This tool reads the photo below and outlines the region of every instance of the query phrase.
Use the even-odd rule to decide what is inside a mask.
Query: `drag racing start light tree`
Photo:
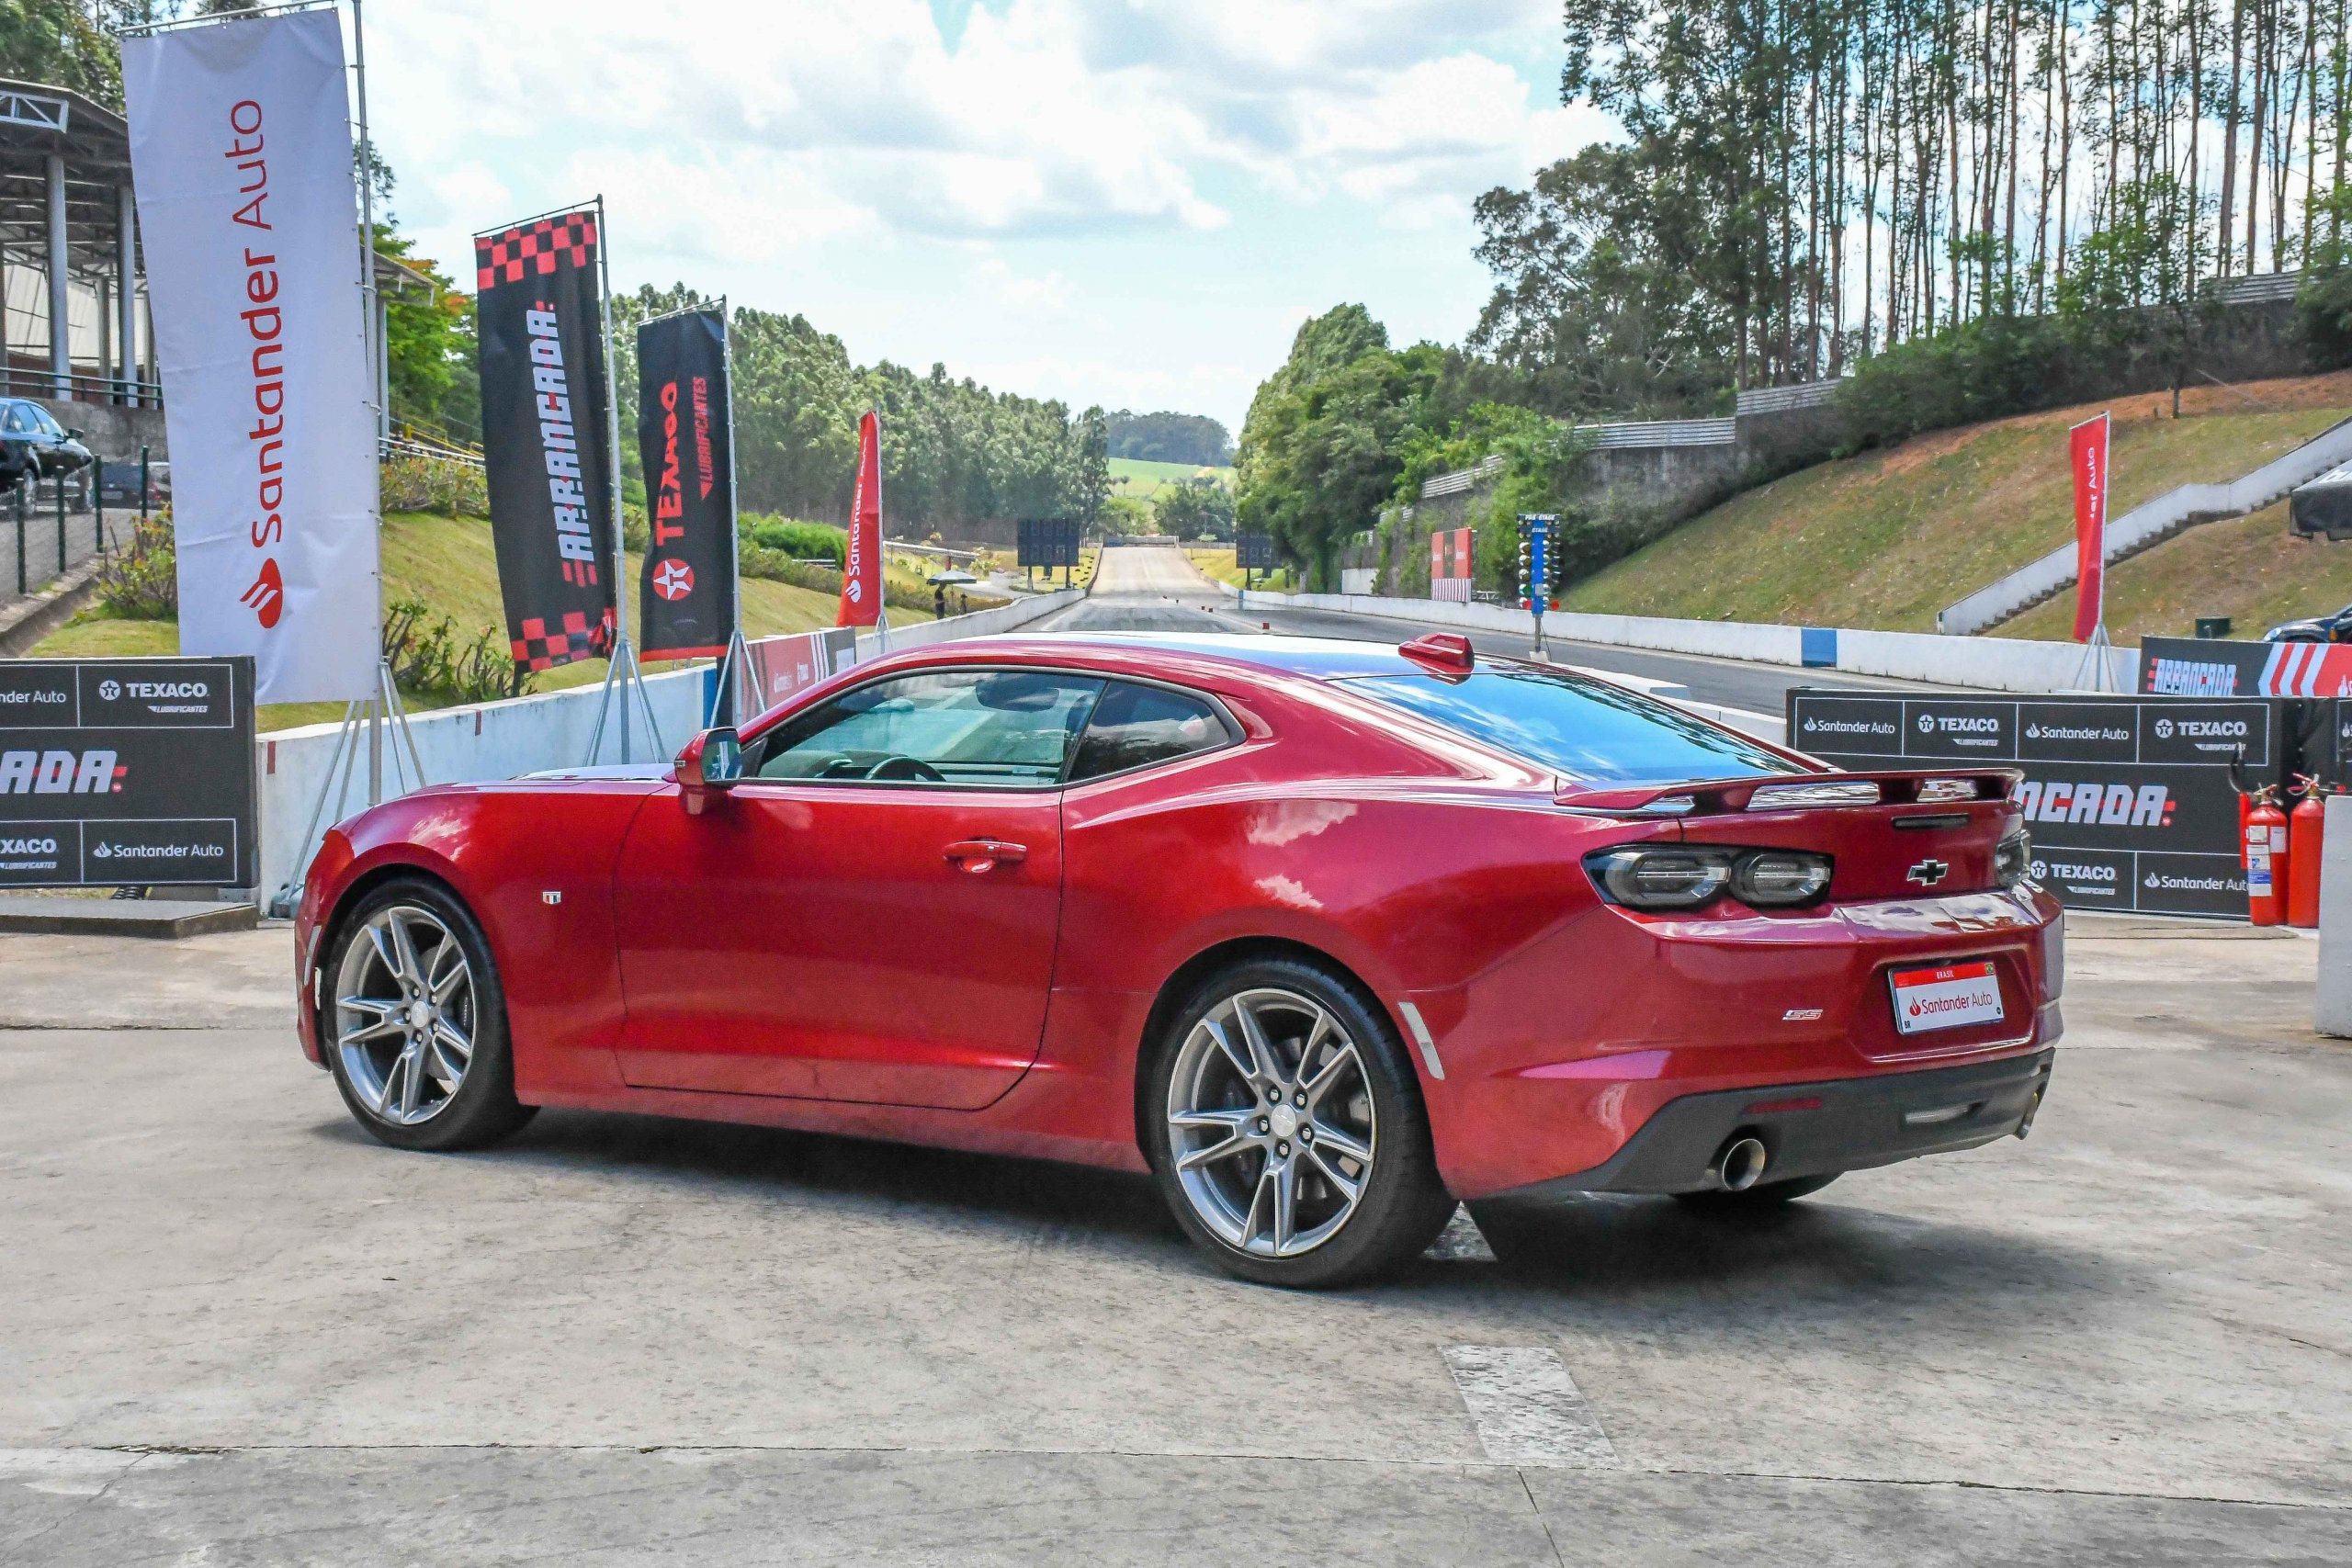
[[[1530,611],[1533,618],[1534,635],[1532,653],[1539,658],[1544,657],[1544,616],[1547,609],[1555,608],[1556,564],[1554,538],[1558,518],[1550,514],[1521,514],[1518,518],[1518,592],[1520,606]]]

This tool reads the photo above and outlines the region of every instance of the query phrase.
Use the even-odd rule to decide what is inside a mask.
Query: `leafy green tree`
[[[1095,522],[1110,491],[1108,463],[1110,439],[1108,420],[1100,406],[1089,407],[1080,423],[1080,449],[1074,491],[1076,514],[1084,522]]]
[[[1247,417],[1237,461],[1238,524],[1272,533],[1286,558],[1309,567],[1311,585],[1335,582],[1334,553],[1344,537],[1374,525],[1381,505],[1394,494],[1402,468],[1401,447],[1445,365],[1444,351],[1426,343],[1399,353],[1389,348],[1385,329],[1360,305],[1342,305],[1305,323],[1295,337],[1289,358],[1258,390]]]
[[[1232,441],[1225,426],[1216,419],[1165,411],[1138,414],[1123,410],[1108,414],[1109,456],[1121,458],[1221,467],[1232,462]]]
[[[1211,538],[1229,542],[1235,536],[1235,505],[1232,492],[1217,479],[1208,476],[1198,476],[1164,486],[1154,499],[1152,510],[1156,531],[1182,538]]]
[[[0,4],[0,76],[67,87],[118,110],[122,99],[119,48],[93,6],[72,0],[6,0]]]

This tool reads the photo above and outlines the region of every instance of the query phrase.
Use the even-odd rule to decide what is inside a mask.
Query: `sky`
[[[398,175],[397,217],[452,276],[469,276],[471,232],[603,194],[616,289],[680,282],[762,310],[801,312],[865,364],[885,358],[1070,404],[1207,413],[1237,432],[1257,383],[1281,362],[1299,322],[1342,301],[1365,303],[1398,343],[1460,340],[1491,288],[1474,256],[1473,199],[1607,133],[1600,116],[1557,105],[1558,0],[401,0],[367,9],[368,104],[377,143]]]

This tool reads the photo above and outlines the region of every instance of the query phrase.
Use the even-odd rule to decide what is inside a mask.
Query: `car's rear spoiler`
[[[1963,804],[2009,799],[2023,774],[2013,768],[1965,768],[1889,772],[1839,772],[1798,775],[1769,775],[1611,787],[1573,784],[1558,791],[1555,801],[1564,807],[1607,816],[1670,816],[1719,815],[1755,811],[1868,806]]]

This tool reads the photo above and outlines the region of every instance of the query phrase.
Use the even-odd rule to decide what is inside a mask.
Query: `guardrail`
[[[2191,525],[2240,516],[2277,502],[2297,487],[2352,458],[2352,420],[2345,420],[2302,446],[2230,482],[2184,484],[2109,522],[2103,559],[2111,566]],[[2076,549],[2071,542],[1939,612],[1937,630],[1946,635],[1972,635],[2007,619],[2063,591],[2077,580]]]
[[[2238,277],[2219,277],[2207,280],[2203,288],[2209,297],[2222,303],[2253,303],[2291,299],[2299,293],[2302,274],[2298,270]]]
[[[1750,389],[1736,393],[1736,412],[1740,416],[1792,411],[1826,405],[1834,401],[1843,383],[1842,378],[1810,382]]]
[[[20,360],[8,366],[5,385],[0,385],[0,397],[26,398],[39,402],[52,400],[162,409],[163,389],[160,383],[75,370],[64,377],[66,389],[61,392],[57,375],[46,368],[29,368]]]
[[[1639,449],[1732,445],[1736,441],[1736,420],[1733,417],[1704,419],[1622,423],[1576,426],[1576,434],[1596,450]]]

